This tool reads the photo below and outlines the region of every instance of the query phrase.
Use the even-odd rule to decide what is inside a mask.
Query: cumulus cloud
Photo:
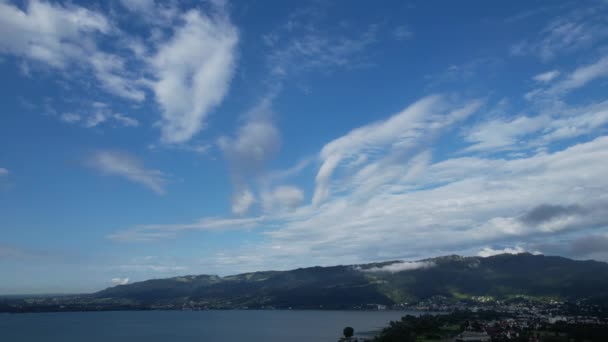
[[[371,273],[384,272],[395,273],[405,271],[409,271],[413,270],[430,268],[436,266],[435,262],[429,261],[416,261],[408,262],[404,261],[390,264],[380,267],[374,267],[366,269],[361,269],[361,271],[366,272],[373,272]]]
[[[117,285],[125,285],[129,283],[129,278],[112,278],[111,281],[112,285],[116,286]]]
[[[87,164],[91,167],[105,174],[110,175],[119,176],[144,186],[159,194],[164,194],[167,180],[166,174],[158,170],[145,168],[142,162],[135,157],[127,153],[115,151],[99,151],[89,158]]]
[[[181,143],[187,141],[203,128],[205,119],[211,110],[221,102],[226,94],[233,74],[238,36],[237,30],[224,14],[208,16],[197,10],[190,10],[181,16],[182,24],[175,31],[171,39],[158,47],[158,52],[152,58],[151,64],[156,78],[152,85],[157,101],[162,108],[162,120],[161,124],[162,140],[168,143]]]

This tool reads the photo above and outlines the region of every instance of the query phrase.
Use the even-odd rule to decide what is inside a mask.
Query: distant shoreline
[[[53,310],[54,309],[36,310],[36,308],[28,308],[24,310],[1,310],[0,314],[15,314],[48,313],[75,313],[79,312],[83,313],[98,312],[195,312],[218,311],[282,311],[286,312],[295,311],[312,311],[335,312],[400,312],[412,314],[447,314],[450,312],[430,311],[422,310],[400,309],[375,310],[367,309],[326,309],[318,308],[314,309],[310,308],[301,308],[285,309],[281,308],[271,309],[251,308],[253,309],[236,308],[193,310],[169,309],[145,308],[130,308],[120,309],[116,308],[108,309],[93,309],[71,310],[66,308]]]

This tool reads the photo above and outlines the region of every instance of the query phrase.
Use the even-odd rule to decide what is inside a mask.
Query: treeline
[[[499,323],[489,324],[489,322],[507,319],[512,316],[492,311],[471,312],[467,311],[457,311],[450,314],[440,315],[404,316],[400,321],[393,321],[376,336],[372,341],[377,342],[399,342],[436,341],[452,339],[466,330],[479,332],[500,330]],[[531,341],[554,342],[608,342],[608,324],[575,323],[558,322],[554,324],[546,324],[535,329],[529,328],[522,328],[517,330],[517,336],[507,336],[503,334],[492,334],[492,342],[526,342]]]

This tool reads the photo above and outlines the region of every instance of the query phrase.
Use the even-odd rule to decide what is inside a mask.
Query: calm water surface
[[[271,311],[232,311],[144,311],[122,312],[55,313],[17,314],[0,314],[0,341],[13,342],[41,342],[45,341],[58,342],[122,342],[164,342],[171,341],[240,342],[244,341],[265,342],[333,342],[337,341],[344,326],[353,326],[357,333],[374,331],[384,327],[389,321],[398,319],[409,312],[401,311]]]

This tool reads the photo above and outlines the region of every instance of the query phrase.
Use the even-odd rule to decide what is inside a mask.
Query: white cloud
[[[195,9],[182,15],[182,25],[176,29],[172,38],[158,47],[158,52],[152,58],[151,63],[156,79],[152,85],[157,101],[162,108],[162,120],[161,124],[162,140],[167,143],[181,143],[187,141],[203,128],[205,119],[211,110],[221,102],[226,94],[233,74],[238,34],[236,29],[225,15],[206,16]]]
[[[140,102],[145,99],[145,94],[139,83],[130,78],[126,68],[124,59],[120,57],[101,52],[97,52],[87,58],[94,71],[96,78],[100,81],[101,85],[107,92],[133,101]]]
[[[0,30],[0,48],[6,52],[22,56],[45,63],[58,68],[65,68],[70,60],[75,59],[81,60],[87,55],[80,40],[91,40],[94,33],[107,33],[112,29],[109,21],[101,14],[73,5],[68,6],[54,5],[50,3],[33,0],[27,2],[25,11],[6,2],[0,2],[0,20],[3,24]]]
[[[373,157],[375,153],[381,151],[385,153],[406,151],[420,144],[422,137],[428,137],[439,132],[440,130],[466,118],[480,107],[481,103],[475,100],[455,108],[450,108],[445,100],[439,96],[429,96],[418,101],[397,114],[385,120],[364,126],[353,130],[347,134],[326,144],[322,149],[319,155],[321,166],[316,177],[316,186],[313,198],[313,204],[319,204],[330,194],[329,183],[332,175],[342,162],[357,160],[360,156]]]
[[[120,265],[118,268],[123,271],[136,272],[166,273],[173,274],[186,271],[189,269],[185,266],[171,265],[147,264],[127,264],[125,265]]]
[[[65,113],[60,115],[60,120],[67,123],[74,123],[79,121],[82,119],[80,115],[79,114],[71,113]]]
[[[119,113],[113,112],[110,107],[110,106],[105,103],[98,102],[94,102],[89,110],[89,113],[85,114],[79,114],[71,112],[64,113],[59,116],[59,119],[64,122],[70,124],[79,124],[87,128],[93,128],[105,123],[109,123],[123,127],[139,127],[139,121],[135,119]],[[82,111],[86,113],[88,111]]]
[[[436,162],[428,147],[430,139],[448,129],[450,125],[461,122],[480,106],[479,101],[453,102],[435,96],[417,101],[403,111],[387,119],[358,128],[326,144],[319,153],[320,163],[315,182],[329,190],[318,203],[303,203],[289,211],[276,210],[265,212],[263,216],[245,217],[239,219],[207,218],[190,224],[146,225],[115,233],[109,238],[125,241],[162,239],[190,231],[263,228],[264,241],[219,254],[216,259],[223,265],[238,265],[240,270],[265,268],[284,269],[306,265],[356,264],[365,261],[425,257],[474,249],[498,245],[524,246],[520,242],[575,232],[588,232],[608,226],[608,217],[603,209],[608,201],[604,195],[608,189],[608,165],[604,162],[608,157],[608,137],[595,137],[568,147],[559,145],[549,150],[530,151],[514,158],[494,158],[485,154],[464,157],[448,156]],[[522,219],[543,204],[547,207],[582,208],[546,220],[531,222]],[[577,111],[577,115],[602,112],[600,104]]]
[[[608,56],[604,56],[595,62],[578,68],[569,74],[561,81],[557,83],[546,91],[550,94],[562,94],[582,87],[590,82],[600,78],[608,77]]]
[[[161,110],[162,118],[158,124],[161,130],[163,143],[184,143],[205,127],[205,119],[212,110],[220,104],[226,95],[235,69],[238,35],[226,12],[227,7],[219,3],[212,3],[207,14],[195,9],[183,12],[178,6],[162,4],[151,0],[124,0],[123,5],[134,13],[142,14],[133,20],[143,20],[154,36],[144,44],[143,39],[118,27],[118,22],[113,22],[101,12],[71,4],[64,5],[34,0],[26,2],[24,10],[7,2],[0,2],[0,52],[15,55],[27,59],[20,64],[32,72],[30,62],[35,61],[59,71],[67,83],[80,82],[87,85],[91,83],[87,76],[94,77],[97,86],[110,94],[135,102],[143,102],[146,98],[146,87],[151,89]],[[94,127],[111,119],[119,125],[133,127],[138,125],[137,121],[124,114],[109,114],[97,112],[79,121],[86,127]],[[63,117],[64,121],[77,122],[75,115]]]
[[[129,278],[112,278],[111,281],[112,285],[125,285],[129,283]]]
[[[503,254],[519,254],[528,252],[522,247],[520,246],[515,246],[513,247],[506,247],[502,249],[494,249],[490,247],[485,247],[480,251],[477,254],[478,256],[483,257],[488,257]],[[541,253],[534,251],[536,252],[532,252],[532,254],[539,254]]]
[[[545,128],[551,123],[551,118],[547,116],[538,116],[534,117],[521,116],[509,119],[494,119],[480,124],[465,133],[465,140],[473,144],[465,149],[465,151],[490,151],[494,152],[503,150],[521,148],[523,146],[527,147],[527,143],[532,135]]]
[[[101,52],[96,44],[98,35],[110,35],[114,33],[115,29],[112,24],[103,14],[74,5],[64,5],[32,0],[27,2],[25,10],[4,2],[0,2],[0,20],[3,24],[0,30],[0,51],[12,54],[45,64],[65,72],[72,71],[73,67],[82,68],[90,68],[99,82],[100,86],[110,93],[135,101],[141,101],[146,97],[139,84],[133,81],[126,69],[124,59],[120,56]]]
[[[233,198],[233,213],[244,214],[255,201],[255,195],[248,189],[251,185],[249,178],[262,174],[267,161],[278,153],[281,143],[280,133],[273,120],[273,113],[271,107],[272,96],[268,96],[245,115],[245,121],[238,129],[234,137],[223,136],[218,139],[218,145],[228,163],[234,185],[237,190]]]
[[[397,27],[393,30],[393,36],[398,40],[405,40],[410,38],[413,36],[413,32],[409,30],[409,29],[406,25],[402,25]]]
[[[535,95],[534,103],[540,107],[541,114],[530,116],[521,114],[502,118],[493,118],[464,130],[463,135],[465,141],[471,143],[463,152],[475,152],[494,153],[503,151],[532,150],[547,147],[556,142],[583,136],[595,136],[600,133],[602,128],[608,124],[608,101],[601,102],[571,107],[561,101],[560,96],[554,95],[549,96],[547,91],[539,88]]]
[[[125,127],[135,127],[139,126],[139,122],[135,119],[131,118],[119,113],[113,113],[112,118],[118,122],[120,124]]]
[[[314,24],[307,23],[302,25],[295,25],[291,28],[285,27],[286,32],[269,34],[265,36],[265,43],[274,49],[269,57],[269,64],[272,75],[279,78],[285,76],[294,71],[308,70],[322,68],[355,68],[368,63],[365,58],[365,51],[377,41],[376,25],[371,25],[364,31],[355,36],[335,36],[329,35],[314,28]],[[296,26],[299,33],[293,32]],[[283,36],[288,37],[282,40]]]
[[[604,5],[598,3],[586,8],[579,8],[572,11],[567,15],[555,18],[549,21],[535,37],[524,40],[512,46],[510,50],[511,54],[519,56],[532,54],[537,56],[544,61],[549,61],[561,54],[565,54],[590,48],[603,39],[608,36],[608,26],[604,20],[606,12]]]
[[[558,70],[551,70],[553,71],[548,71],[534,76],[533,79],[538,82],[546,83],[550,82],[555,79],[561,74]]]
[[[281,143],[281,137],[278,129],[272,120],[272,112],[268,104],[264,102],[261,106],[257,107],[247,115],[247,120],[243,125],[239,127],[235,137],[221,137],[218,141],[218,145],[233,168],[233,172],[255,173],[263,166],[265,162],[275,155],[279,151]]]
[[[88,161],[89,166],[105,174],[119,176],[144,186],[159,194],[165,193],[165,186],[167,182],[167,178],[165,174],[158,170],[150,169],[146,169],[138,159],[126,153],[113,151],[101,151],[94,154]]]
[[[271,191],[266,192],[262,194],[263,207],[266,212],[271,211],[278,208],[281,209],[293,209],[302,203],[304,199],[304,195],[302,190],[296,186],[288,185],[283,185],[275,188]]]
[[[175,235],[185,231],[196,230],[219,230],[242,229],[251,229],[257,227],[259,223],[265,220],[265,216],[252,218],[222,218],[212,217],[204,218],[196,222],[189,224],[146,225],[137,226],[127,230],[108,235],[107,238],[117,241],[152,241],[175,236]]]
[[[244,189],[239,192],[235,193],[232,200],[232,211],[234,214],[241,215],[245,214],[255,202],[255,198],[252,192],[248,189]]]
[[[9,173],[9,171],[5,168],[0,168],[0,177],[5,176],[7,176]]]
[[[408,262],[404,261],[390,264],[380,267],[374,267],[367,269],[361,269],[361,271],[374,273],[381,272],[387,272],[394,273],[413,270],[430,268],[436,266],[435,262],[429,261],[416,261]]]

